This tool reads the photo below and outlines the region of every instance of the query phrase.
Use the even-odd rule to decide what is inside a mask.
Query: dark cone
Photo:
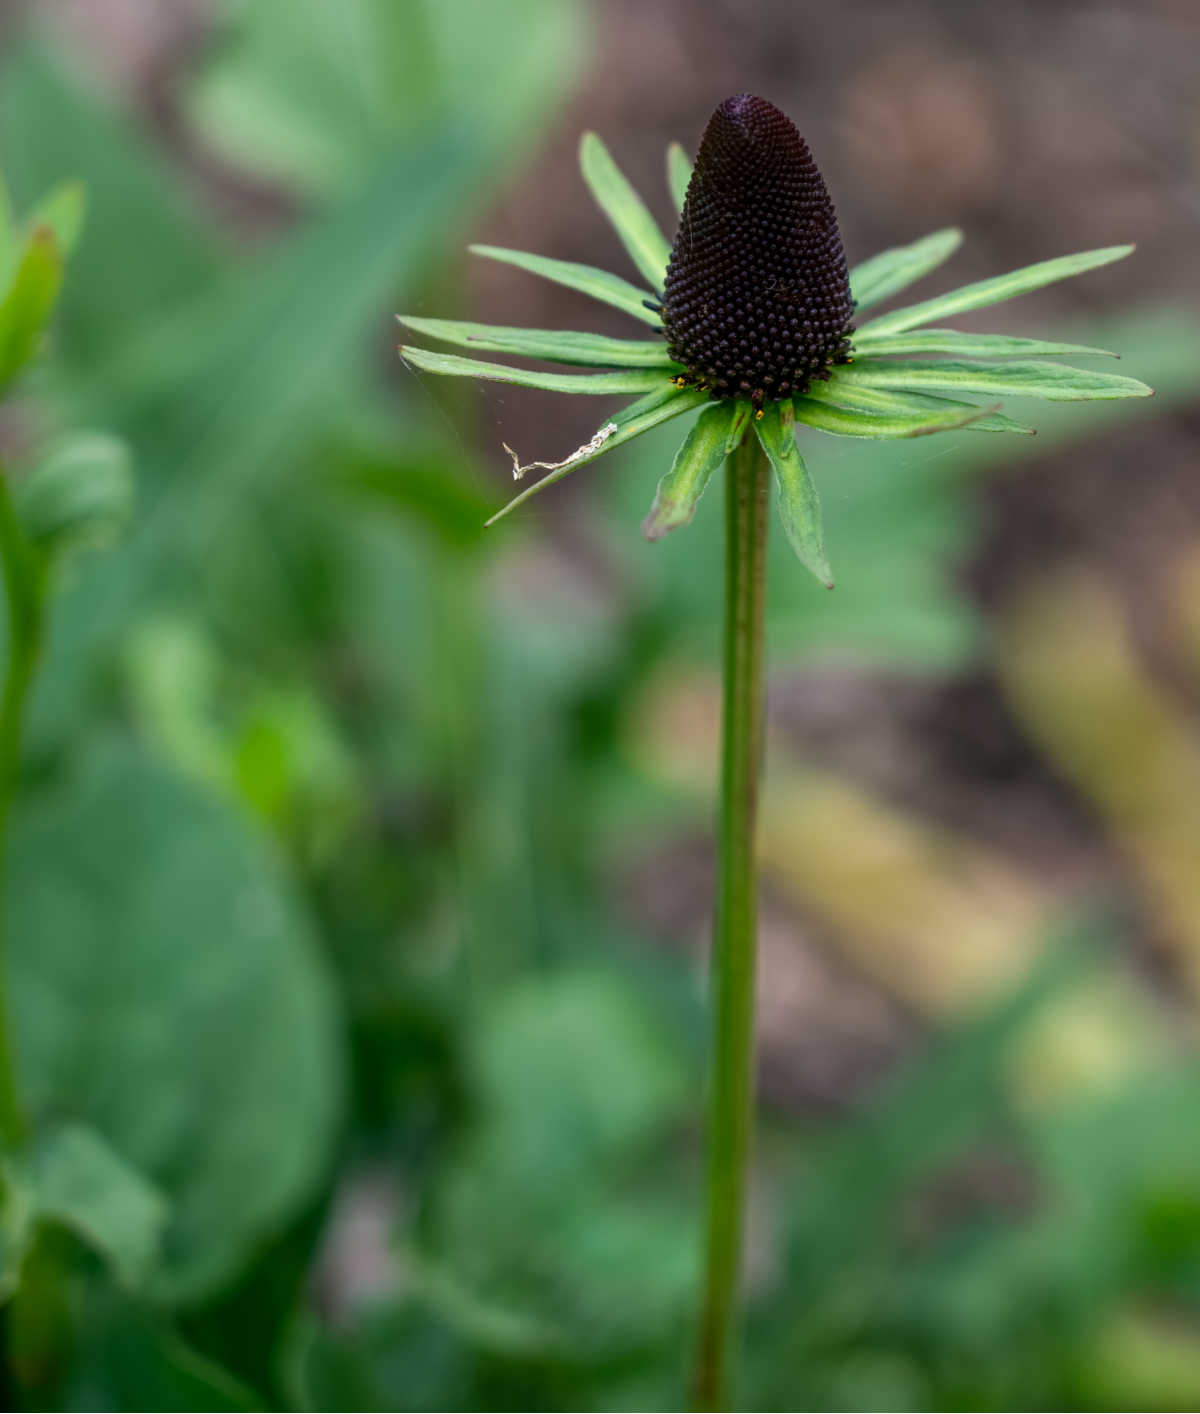
[[[768,101],[742,93],[717,107],[703,134],[664,285],[663,318],[672,356],[689,370],[685,381],[707,387],[715,398],[750,398],[756,405],[798,394],[848,355],[852,308],[846,263],[833,205],[806,143],[790,120]]]

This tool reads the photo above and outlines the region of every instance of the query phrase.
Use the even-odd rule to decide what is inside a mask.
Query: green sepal
[[[748,401],[740,400],[735,403],[735,412],[729,430],[725,446],[726,455],[731,454],[740,443],[744,436],[752,418],[754,410],[753,405]]]
[[[51,315],[62,282],[63,264],[61,252],[55,235],[48,226],[39,225],[30,233],[10,286],[0,305],[0,390],[10,381],[36,353],[42,332]]]
[[[519,327],[495,326],[463,321],[397,315],[400,322],[415,332],[435,340],[484,351],[496,351],[574,365],[623,368],[640,367],[680,368],[669,358],[666,342],[636,339],[623,340],[586,332],[528,329]]]
[[[611,224],[639,272],[649,281],[653,290],[661,290],[670,253],[670,247],[643,201],[617,166],[601,139],[595,133],[586,132],[581,139],[579,155],[582,174],[593,197]]]
[[[837,380],[849,386],[893,388],[905,391],[943,391],[1035,397],[1053,401],[1068,401],[1152,396],[1153,390],[1138,380],[1115,374],[1044,362],[1018,362],[991,365],[956,362],[860,359],[838,369]]]
[[[858,337],[904,331],[970,310],[993,305],[1124,258],[1133,251],[1134,245],[1122,245],[1060,257],[1025,267],[1000,276],[967,285],[943,295],[890,312],[864,325],[858,332]]]
[[[1035,435],[1035,428],[974,403],[906,389],[902,391],[850,384],[836,375],[827,382],[814,381],[806,395],[809,401],[832,405],[849,411],[888,418],[899,415],[902,419],[914,414],[921,421],[911,430],[896,430],[887,434],[893,436],[911,436],[963,426],[973,431]],[[945,419],[928,417],[930,413],[946,415]],[[881,434],[857,433],[851,435],[877,435]]]
[[[489,519],[485,525],[491,526],[531,498],[598,457],[675,417],[692,410],[709,401],[708,395],[695,389],[679,390],[668,383],[665,390],[650,393],[613,416],[614,431],[593,451],[571,458],[556,467],[540,480],[523,491]]]
[[[664,370],[636,369],[590,374],[558,374],[524,369],[425,350],[411,345],[400,345],[399,352],[406,362],[425,371],[436,374],[476,378],[573,394],[612,395],[650,392],[670,381]]]
[[[877,335],[855,335],[853,340],[855,356],[887,356],[940,353],[954,354],[962,358],[999,358],[1061,356],[1085,356],[1120,357],[1110,351],[1083,345],[1002,335],[981,334],[948,329],[921,329],[901,333]]]
[[[851,294],[859,310],[880,303],[934,270],[953,254],[963,242],[963,232],[957,228],[947,228],[933,233],[906,246],[891,248],[865,261],[850,272]]]
[[[666,156],[668,188],[677,209],[681,212],[692,175],[693,165],[682,145],[673,141],[668,147]]]
[[[469,247],[472,253],[520,268],[620,309],[641,321],[657,328],[661,323],[660,316],[645,306],[645,301],[651,297],[650,293],[611,273],[591,266],[483,244],[474,244]]]
[[[810,396],[799,396],[792,401],[796,419],[818,430],[840,436],[887,440],[910,438],[961,428],[968,428],[993,415],[998,403],[986,408],[963,403],[954,405],[941,412],[933,410],[905,410],[902,404],[893,411],[856,409],[816,400]]]
[[[712,405],[700,414],[676,454],[670,469],[659,482],[653,504],[641,528],[646,538],[653,541],[692,521],[699,501],[714,472],[724,459],[727,440],[735,413],[735,403],[722,401]]]
[[[826,588],[833,588],[833,574],[824,550],[822,520],[817,492],[801,456],[794,437],[794,411],[791,404],[771,402],[764,407],[762,417],[754,424],[760,443],[772,464],[775,473],[780,513],[788,540],[799,559]]]

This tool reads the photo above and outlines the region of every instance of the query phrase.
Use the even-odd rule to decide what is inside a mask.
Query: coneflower
[[[961,232],[950,228],[873,257],[848,273],[832,201],[807,145],[788,118],[766,100],[741,93],[718,106],[703,135],[694,170],[678,144],[667,151],[668,184],[682,215],[673,248],[597,137],[585,134],[580,152],[583,177],[645,283],[640,286],[593,267],[482,245],[471,249],[590,295],[653,327],[659,338],[631,339],[404,317],[407,327],[442,343],[606,370],[592,373],[545,373],[402,345],[405,361],[430,372],[498,380],[570,393],[639,395],[563,461],[513,465],[516,478],[537,467],[548,473],[498,512],[489,525],[573,471],[674,417],[700,410],[661,482],[642,530],[651,540],[689,522],[716,467],[727,458],[722,754],[712,972],[713,1040],[710,1065],[706,1258],[694,1395],[701,1408],[720,1408],[727,1398],[730,1339],[736,1300],[753,1098],[753,1014],[757,888],[754,844],[763,742],[763,622],[768,482],[773,469],[784,531],[800,559],[828,588],[834,583],[825,550],[818,499],[793,435],[797,421],[826,434],[875,439],[909,438],[960,428],[980,433],[1031,435],[1034,429],[1000,413],[997,399],[1009,395],[1068,401],[1148,396],[1152,390],[1135,379],[1047,361],[1065,355],[1096,356],[1106,351],[1059,342],[961,332],[941,322],[1120,259],[1134,249],[1126,244],[1049,260],[887,313],[855,328],[852,318],[938,268],[961,244]]]
[[[674,380],[679,387],[696,385],[715,399],[748,399],[761,419],[764,400],[781,401],[806,391],[814,378],[828,379],[831,365],[849,360],[852,303],[846,262],[833,204],[806,143],[788,118],[766,100],[743,94],[724,101],[713,114],[702,138],[666,274],[661,311],[671,357],[688,369]]]

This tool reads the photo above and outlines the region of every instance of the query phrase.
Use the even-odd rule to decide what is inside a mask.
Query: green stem
[[[8,825],[19,772],[21,739],[28,695],[40,646],[42,611],[41,576],[34,555],[20,526],[9,494],[7,474],[0,466],[0,560],[8,618],[8,664],[0,700],[0,1140],[9,1148],[19,1145],[24,1135],[24,1120],[19,1103],[14,1064],[9,1000],[5,918],[5,885]]]
[[[709,1100],[706,1262],[693,1400],[697,1410],[718,1410],[727,1406],[731,1346],[739,1285],[748,1154],[754,1112],[754,1007],[757,906],[756,830],[758,791],[763,751],[765,690],[763,641],[769,463],[752,431],[727,461],[722,737],[717,890],[711,970],[712,1040]]]

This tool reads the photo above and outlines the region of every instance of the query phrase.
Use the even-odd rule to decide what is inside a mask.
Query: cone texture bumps
[[[814,377],[826,378],[830,367],[847,359],[852,309],[847,267],[833,205],[806,143],[790,120],[769,102],[744,93],[726,100],[717,108],[704,131],[667,272],[662,315],[672,356],[689,370],[683,381],[706,388],[714,398],[748,398],[757,406],[805,392]]]

